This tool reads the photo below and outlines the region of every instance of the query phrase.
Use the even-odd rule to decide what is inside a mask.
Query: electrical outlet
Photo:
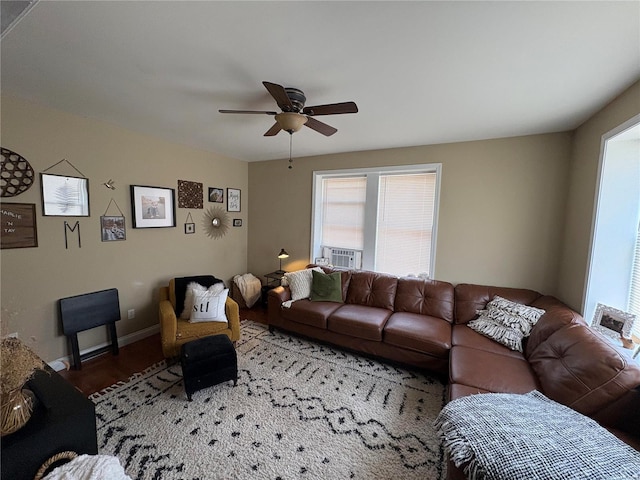
[[[128,319],[134,319],[135,317],[135,309],[129,309],[127,313],[128,313]]]

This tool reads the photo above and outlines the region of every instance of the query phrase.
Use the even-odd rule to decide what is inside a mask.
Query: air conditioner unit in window
[[[323,256],[329,259],[330,264],[337,268],[354,269],[362,269],[362,251],[356,250],[346,249],[331,247],[323,247]]]

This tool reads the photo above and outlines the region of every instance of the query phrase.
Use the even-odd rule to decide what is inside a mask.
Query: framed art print
[[[103,242],[112,241],[117,241],[126,240],[125,216],[100,216],[101,224],[101,238]]]
[[[185,234],[191,234],[195,233],[195,223],[185,223],[184,226],[185,230]]]
[[[175,196],[175,190],[170,188],[147,186],[131,185],[131,200],[132,202],[133,228],[152,228],[175,227],[176,223]]]
[[[87,178],[65,176],[41,173],[40,175],[41,181],[43,212],[43,216],[70,216],[74,217],[83,216],[90,216],[89,209],[89,187]]]
[[[631,338],[631,332],[635,319],[635,315],[630,313],[619,310],[615,308],[598,303],[591,326],[596,330],[609,337],[614,339],[627,338]]]
[[[241,212],[241,190],[233,188],[227,188],[227,211],[232,212]]]
[[[233,226],[236,227],[241,227],[242,225],[242,219],[233,219]]]
[[[209,187],[208,190],[209,202],[219,203],[223,203],[224,201],[224,190],[223,188],[219,188]]]

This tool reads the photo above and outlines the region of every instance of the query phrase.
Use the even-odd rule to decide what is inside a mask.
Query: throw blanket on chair
[[[436,426],[444,440],[444,447],[453,463],[458,467],[467,464],[464,471],[469,479],[543,479],[547,480],[554,479],[640,479],[640,453],[624,443],[593,420],[546,397],[537,390],[523,395],[513,394],[478,394],[459,398],[446,405],[436,420]]]

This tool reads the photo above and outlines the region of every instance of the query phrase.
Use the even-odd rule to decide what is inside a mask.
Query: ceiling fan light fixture
[[[275,115],[275,119],[282,129],[290,133],[298,132],[307,121],[307,117],[301,114],[293,112],[283,112]]]

